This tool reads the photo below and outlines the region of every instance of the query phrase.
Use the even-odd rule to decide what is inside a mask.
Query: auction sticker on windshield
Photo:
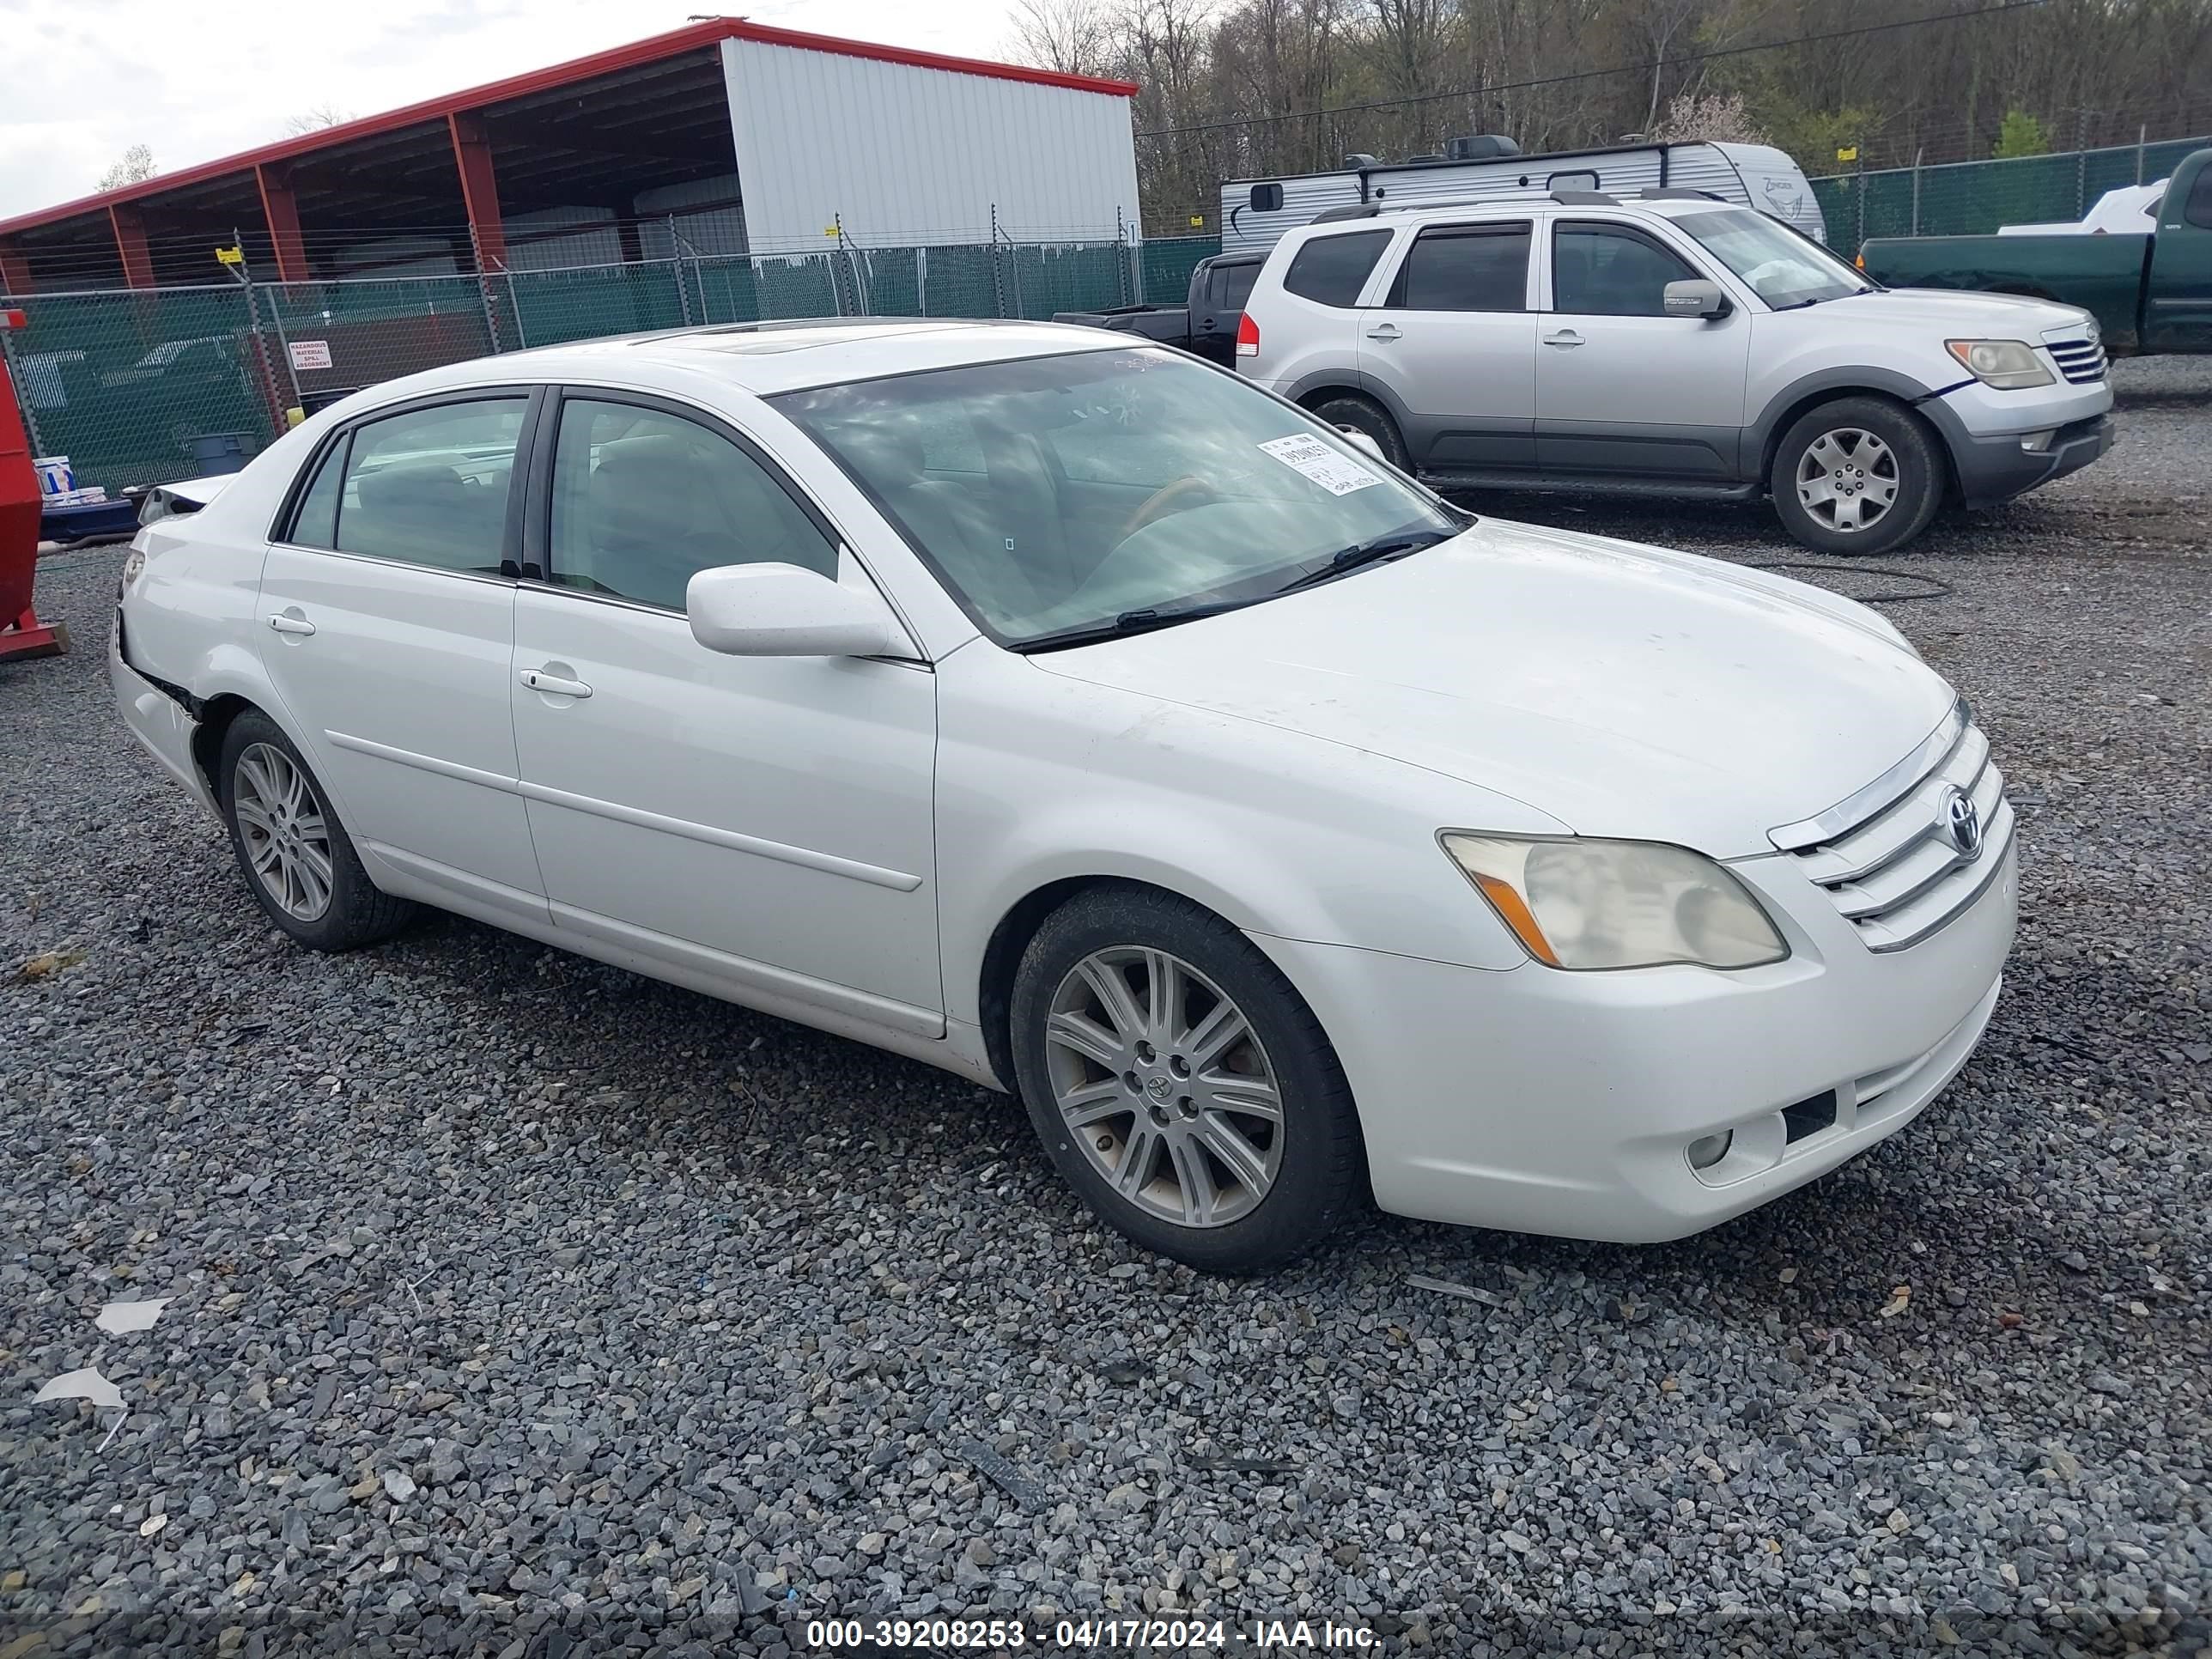
[[[1257,447],[1337,496],[1382,483],[1381,477],[1356,461],[1334,450],[1316,435],[1296,434],[1260,443]]]

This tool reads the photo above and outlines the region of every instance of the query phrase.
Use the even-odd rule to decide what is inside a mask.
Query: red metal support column
[[[289,167],[264,164],[255,167],[257,181],[277,267],[278,280],[288,283],[307,282],[310,276]]]
[[[152,288],[157,285],[142,218],[136,206],[125,204],[111,205],[108,213],[127,285],[132,288]]]
[[[474,239],[480,274],[495,273],[507,270],[507,252],[489,141],[479,112],[467,110],[449,114],[448,123],[465,206]]]
[[[33,280],[28,258],[18,245],[0,240],[0,294],[25,297],[31,293]]]

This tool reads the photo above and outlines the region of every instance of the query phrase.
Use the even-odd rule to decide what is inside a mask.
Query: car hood
[[[1517,799],[1581,835],[1671,841],[1723,858],[1772,851],[1766,830],[1823,811],[1893,766],[1943,720],[1955,694],[1864,606],[1785,579],[1684,554],[1487,520],[1449,543],[1280,599],[1147,634],[1029,658],[1038,669],[1382,754]]]
[[[2045,331],[2081,325],[2087,314],[2079,307],[2021,295],[1929,289],[1897,289],[1877,293],[1846,295],[1814,308],[1826,322],[1850,323],[1863,319],[1872,325],[1920,324],[1952,331],[1948,337],[2019,338],[2035,345]]]

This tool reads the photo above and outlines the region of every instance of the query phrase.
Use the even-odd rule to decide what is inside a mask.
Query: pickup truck
[[[1130,332],[1156,343],[1178,347],[1226,367],[1235,367],[1235,345],[1244,305],[1266,255],[1265,249],[1212,256],[1201,261],[1193,269],[1185,306],[1132,306],[1093,312],[1055,313],[1052,321]]]
[[[1857,264],[1868,276],[1890,288],[1973,289],[2054,301],[2087,310],[2097,319],[2107,355],[2212,353],[2212,148],[2188,155],[2173,172],[2148,234],[2052,234],[1869,240],[1861,250]]]

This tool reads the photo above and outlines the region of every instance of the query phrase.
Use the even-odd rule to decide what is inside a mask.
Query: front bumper
[[[2019,434],[1963,440],[1952,447],[1962,503],[1969,507],[1995,504],[2012,498],[2087,465],[2105,454],[2117,440],[2118,431],[2109,416],[2101,415],[2057,428],[2045,448],[2037,452],[2026,448]]]
[[[1966,910],[1919,945],[1884,955],[1871,951],[1787,858],[1749,860],[1730,866],[1761,893],[1792,940],[1792,957],[1765,968],[1727,974],[1688,966],[1579,975],[1531,964],[1501,973],[1350,948],[1255,937],[1322,1019],[1358,1102],[1376,1199],[1382,1209],[1428,1220],[1631,1243],[1679,1238],[1742,1213],[1821,1175],[1910,1122],[1965,1064],[1992,1013],[2017,915],[2017,849],[2007,847],[2002,870]],[[1729,1154],[1703,1172],[1691,1168],[1688,1146],[1725,1131],[1735,1137]]]
[[[2084,384],[2061,382],[2046,388],[2000,392],[1975,382],[1918,404],[1942,428],[1956,471],[1961,502],[1971,508],[2004,501],[2087,465],[2107,453],[2118,436],[2110,414],[2114,398],[2108,380]]]

